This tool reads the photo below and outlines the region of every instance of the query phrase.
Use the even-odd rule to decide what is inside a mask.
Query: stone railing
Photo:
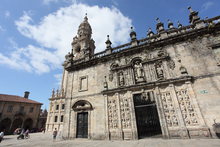
[[[57,89],[56,92],[53,88],[51,98],[60,98],[65,97],[65,94],[64,89]]]
[[[193,31],[197,29],[196,24],[191,24],[191,25],[179,27],[179,28],[164,29],[164,31],[160,32],[155,34],[150,37],[142,38],[144,39],[137,40],[139,46],[140,45],[141,45],[154,42],[167,38],[171,37],[175,37],[177,35],[185,34],[189,32]],[[213,27],[217,24],[220,24],[220,16],[218,16],[213,18],[202,20],[200,20],[196,23],[204,23],[202,28],[209,27]],[[125,44],[112,48],[110,53],[115,53],[120,52],[127,49],[131,47],[131,42]],[[103,51],[95,54],[89,59],[94,59],[101,58],[110,54],[107,52],[107,50],[105,50]],[[73,64],[75,64],[75,65],[83,62],[86,61],[85,58],[81,58],[83,59],[75,60],[74,59]],[[161,35],[164,34],[166,35]]]

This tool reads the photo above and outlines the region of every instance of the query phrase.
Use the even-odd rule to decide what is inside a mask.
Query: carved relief
[[[174,108],[174,103],[172,99],[171,93],[169,92],[164,92],[161,94],[163,106],[166,119],[168,127],[173,127],[178,126],[179,123],[178,122],[177,116],[176,112]]]
[[[188,92],[185,88],[184,90],[181,90],[176,92],[180,107],[183,117],[184,120],[186,125],[188,126],[189,125],[198,125],[198,120],[197,115],[196,113],[190,97],[189,98]]]
[[[175,66],[175,62],[173,60],[169,60],[167,64],[170,69],[174,70]]]
[[[116,97],[112,96],[114,97],[109,97],[108,102],[108,119],[109,127],[110,129],[114,129],[118,128],[118,117],[117,104]]]
[[[130,110],[130,105],[129,98],[125,96],[121,96],[123,97],[120,97],[120,102],[121,116],[122,128],[126,129],[127,128],[131,128],[131,118],[130,113],[131,115]]]

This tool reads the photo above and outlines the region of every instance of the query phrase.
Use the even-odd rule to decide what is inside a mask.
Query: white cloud
[[[78,0],[43,0],[43,4],[47,4],[46,5],[53,3],[64,2],[76,2]]]
[[[210,1],[207,2],[202,5],[202,11],[208,10],[210,8],[214,5],[214,2]]]
[[[5,30],[0,24],[0,32],[4,32]]]
[[[26,46],[28,47],[22,48],[18,48],[14,51],[8,56],[6,56],[0,53],[0,64],[3,64],[8,65],[12,68],[28,71],[26,72],[34,72],[38,74],[40,74],[45,73],[50,71],[50,69],[59,68],[61,62],[57,56],[51,52],[47,51],[47,50],[30,45]]]
[[[59,85],[60,87],[62,80],[62,73],[58,74],[55,74],[54,76],[57,82],[56,81],[56,85]]]
[[[55,12],[43,17],[40,22],[36,23],[34,21],[30,14],[26,12],[15,23],[20,33],[25,36],[37,42],[39,47],[31,45],[27,45],[26,47],[20,48],[17,47],[15,52],[18,52],[19,58],[17,64],[22,63],[26,63],[30,67],[25,69],[28,71],[33,71],[36,73],[43,73],[48,72],[52,69],[61,68],[61,63],[63,62],[65,54],[71,51],[71,46],[72,38],[76,35],[79,24],[82,22],[86,11],[88,14],[89,21],[93,30],[93,38],[95,41],[96,49],[96,53],[105,49],[106,35],[110,34],[110,39],[114,46],[125,43],[129,40],[129,36],[130,26],[132,26],[130,18],[124,16],[117,8],[113,8],[94,6],[90,6],[83,4],[74,3],[70,6],[61,8]],[[12,52],[10,56],[4,56],[1,54],[0,62],[5,58],[12,61],[17,61],[11,58]],[[15,64],[11,64],[12,67],[17,67]],[[5,64],[8,62],[1,62]]]
[[[10,12],[9,11],[5,11],[5,16],[6,18],[10,17]]]

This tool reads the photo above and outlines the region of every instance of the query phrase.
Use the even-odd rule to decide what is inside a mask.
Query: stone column
[[[176,111],[178,117],[180,130],[179,129],[179,134],[181,138],[189,138],[188,132],[186,127],[185,125],[185,121],[184,123],[183,117],[181,112],[180,107],[178,100],[178,98],[176,92],[175,86],[172,84],[171,84],[168,86],[172,88],[173,96],[174,96],[173,99],[175,105]]]
[[[118,133],[119,137],[118,135],[119,139],[122,139],[123,141],[123,135],[122,128],[121,115],[120,102],[120,94],[118,93],[116,93],[117,98],[116,101],[117,99],[118,109],[117,107],[118,111],[118,122],[119,122],[118,126],[119,124],[118,129]]]
[[[132,128],[130,129],[132,129],[132,133],[133,139],[136,139],[137,141],[138,137],[137,125],[136,121],[135,110],[134,104],[132,91],[128,91],[128,95],[130,96],[130,102],[131,110],[130,108],[131,114],[131,124]]]
[[[159,118],[161,127],[161,131],[162,131],[163,138],[170,138],[168,128],[166,121],[166,118],[165,118],[163,106],[161,100],[160,92],[158,86],[155,88],[155,93],[156,97],[155,95],[155,100],[157,108]]]

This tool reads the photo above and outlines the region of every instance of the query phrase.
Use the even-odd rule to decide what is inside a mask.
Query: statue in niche
[[[135,78],[137,82],[143,82],[144,80],[144,74],[143,67],[140,60],[136,60],[138,61],[135,61],[134,66]]]
[[[113,73],[110,73],[109,76],[109,81],[111,81],[112,83],[114,76],[113,78]]]
[[[119,86],[123,86],[124,84],[124,77],[123,72],[120,72],[118,76],[119,80]]]
[[[163,79],[164,77],[164,73],[162,65],[162,62],[161,62],[157,64],[156,65],[156,71],[158,79]]]

